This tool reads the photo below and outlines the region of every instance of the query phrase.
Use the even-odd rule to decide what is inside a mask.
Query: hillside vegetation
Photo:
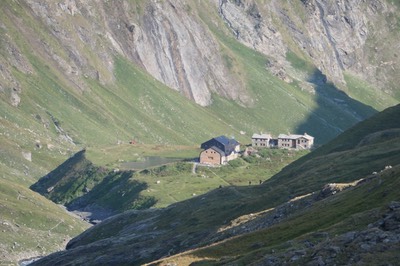
[[[274,61],[271,54],[250,48],[232,35],[226,21],[219,16],[218,9],[212,4],[198,5],[177,3],[174,9],[183,14],[190,13],[192,30],[197,29],[208,37],[199,39],[198,51],[170,51],[164,55],[177,64],[176,54],[196,56],[203,55],[203,59],[198,58],[197,64],[206,65],[206,57],[214,66],[214,73],[206,67],[204,76],[208,85],[210,101],[206,108],[187,99],[188,93],[167,83],[167,70],[159,68],[160,73],[148,66],[149,62],[139,60],[129,52],[130,47],[140,55],[143,43],[131,41],[130,29],[136,38],[140,28],[143,35],[150,34],[148,26],[158,22],[146,20],[144,14],[160,7],[133,2],[122,7],[120,3],[113,5],[102,3],[96,6],[71,1],[57,5],[51,2],[37,3],[33,1],[1,2],[1,31],[6,38],[2,39],[1,60],[4,66],[1,73],[6,78],[1,82],[0,99],[2,141],[5,156],[1,157],[1,164],[11,164],[22,172],[26,161],[21,153],[30,153],[32,162],[28,175],[35,179],[59,165],[61,160],[86,147],[108,146],[134,139],[139,143],[162,144],[197,145],[212,136],[226,134],[246,143],[254,132],[289,133],[308,133],[316,137],[317,144],[324,143],[355,123],[399,101],[390,94],[377,90],[373,85],[367,86],[349,72],[348,90],[353,99],[337,87],[313,64],[312,60],[293,47],[285,53],[287,73],[293,76],[291,82],[283,81],[268,68]],[[189,83],[192,73],[186,69],[195,65],[184,64],[179,80],[186,75]],[[122,22],[112,20],[117,16],[123,17],[125,10],[132,10]],[[163,2],[164,12],[170,12],[173,5]],[[211,49],[217,58],[210,57],[204,47]],[[133,28],[120,28],[130,20]],[[158,43],[164,36],[150,36]],[[233,83],[243,87],[236,93]],[[178,38],[182,38],[178,29],[173,29]],[[162,58],[162,51],[155,50],[158,58]],[[259,16],[266,15],[260,6]],[[165,41],[172,41],[168,34]],[[167,66],[161,61],[158,66]],[[104,17],[96,14],[109,14]],[[176,18],[168,14],[169,19]],[[360,98],[367,94],[369,98]]]
[[[314,195],[293,202],[265,213],[257,213],[241,222],[237,227],[245,228],[240,236],[205,247],[190,251],[181,255],[171,257],[149,264],[156,265],[176,264],[181,265],[224,265],[228,264],[251,265],[275,265],[336,264],[342,265],[348,264],[376,265],[383,262],[395,265],[399,258],[398,250],[400,246],[398,237],[399,231],[399,217],[400,205],[398,200],[400,195],[394,187],[399,185],[400,168],[396,167],[384,172],[380,172],[378,177],[368,177],[354,188],[352,184],[337,184],[337,188],[327,191],[333,196],[320,200]],[[340,186],[349,187],[342,192]],[[276,218],[277,214],[283,217]]]
[[[57,202],[71,204],[81,193],[102,182],[104,177],[120,166],[119,160],[132,159],[126,146],[132,140],[144,150],[160,146],[172,151],[179,146],[191,146],[190,151],[182,158],[190,158],[201,142],[224,133],[247,145],[254,132],[287,133],[307,133],[315,137],[317,146],[324,144],[353,125],[400,101],[397,70],[400,58],[395,50],[398,39],[398,1],[297,1],[293,4],[287,1],[129,1],[17,0],[0,2],[0,146],[0,175],[5,193],[0,195],[6,209],[16,210],[4,221],[24,219],[24,211],[33,207],[23,200],[9,202],[10,194],[18,198],[19,192],[34,195],[28,188],[79,151],[87,149],[89,160],[101,178],[88,174],[86,187],[78,185],[51,193]],[[156,204],[153,200],[159,191],[144,184],[146,175],[138,175],[143,179],[130,190],[130,199],[136,201],[140,189],[139,199],[150,199],[146,206],[162,206],[198,195],[223,183],[244,185],[250,177],[240,179],[245,167],[215,174],[222,176],[198,190],[192,187],[177,197],[162,193]],[[58,245],[39,252],[33,243],[26,242],[22,233],[15,240],[5,228],[0,234],[0,239],[6,239],[0,255],[7,262],[26,255],[22,250],[32,250],[35,255],[57,250]],[[87,225],[69,215],[64,221],[66,230],[59,231],[66,239],[75,235]],[[280,169],[280,165],[272,171],[252,168],[256,182],[266,179]],[[107,180],[124,179],[130,185],[131,174],[117,173]],[[50,206],[52,214],[61,212],[57,206],[38,196],[37,201]],[[24,230],[41,235],[40,229],[25,223],[18,223]],[[89,205],[99,200],[94,188],[85,200]],[[31,220],[42,220],[42,212],[33,208]],[[111,198],[103,197],[102,202],[115,206],[116,191]],[[49,217],[49,228],[58,228],[59,220]],[[120,211],[131,208],[131,202],[115,207]],[[59,242],[59,236],[51,240],[51,234],[47,243]],[[13,248],[14,243],[20,243],[20,248]],[[166,187],[174,187],[173,179]],[[284,159],[282,163],[289,162],[293,157]],[[296,193],[284,192],[285,197]],[[204,170],[204,176],[213,176]],[[51,186],[41,188],[46,192]]]
[[[394,262],[399,257],[395,251],[400,243],[397,236],[399,225],[398,214],[400,204],[394,201],[399,199],[398,185],[400,160],[399,121],[392,118],[400,116],[400,105],[396,105],[350,129],[359,137],[349,137],[347,131],[331,142],[289,166],[261,185],[238,187],[232,186],[216,189],[204,195],[174,204],[164,209],[143,211],[129,211],[106,220],[69,242],[65,251],[51,255],[39,261],[37,265],[50,265],[55,262],[83,264],[88,263],[140,264],[152,261],[157,258],[194,249],[177,257],[166,258],[155,264],[180,263],[186,265],[198,261],[217,265],[229,263],[249,264],[272,260],[279,264],[291,263],[298,264],[320,260],[326,263],[367,263],[374,256],[372,262],[381,260]],[[344,144],[349,146],[339,150]]]
[[[183,158],[177,162],[140,169],[120,169],[124,163],[112,162],[113,168],[95,165],[87,159],[86,150],[79,152],[31,186],[30,188],[58,204],[63,204],[71,211],[78,211],[87,220],[102,220],[112,215],[133,209],[139,210],[154,207],[159,208],[203,194],[218,187],[229,186],[240,186],[257,185],[268,179],[286,165],[309,152],[307,151],[291,151],[272,149],[262,149],[255,154],[231,161],[227,166],[215,167],[200,165],[194,161],[193,157]],[[168,151],[167,147],[158,146],[155,153],[159,156],[166,152],[169,156],[188,153],[187,147],[181,147],[186,152],[174,151]],[[126,149],[125,158],[129,160],[128,154],[132,155],[130,160],[137,158],[140,145],[131,146]],[[140,156],[145,156],[151,154],[151,152],[143,150]],[[198,149],[194,149],[190,156],[198,156]],[[110,149],[107,154],[113,153]],[[147,150],[151,147],[146,145]]]
[[[89,227],[89,224],[68,213],[66,210],[27,188],[26,186],[16,183],[13,179],[13,169],[7,169],[10,174],[4,174],[0,181],[0,235],[1,239],[0,244],[0,265],[13,265],[20,260],[32,257],[43,256],[55,251],[64,249],[66,244],[70,238],[80,233]]]

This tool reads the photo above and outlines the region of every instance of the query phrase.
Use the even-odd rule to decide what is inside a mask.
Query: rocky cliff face
[[[388,46],[385,40],[396,39],[400,36],[394,32],[390,33],[393,26],[398,27],[398,23],[385,18],[395,16],[397,9],[390,4],[382,1],[302,1],[307,11],[306,32],[307,38],[302,38],[297,35],[295,39],[299,46],[304,48],[315,64],[335,82],[343,87],[345,81],[343,76],[346,71],[353,73],[374,84],[381,89],[388,88],[388,90],[395,80],[386,75],[394,70],[390,67],[384,67],[388,54],[377,51],[379,46],[382,49],[387,49],[389,54],[393,55],[396,51],[392,47]],[[390,62],[390,65],[394,66],[398,65],[399,60]],[[380,58],[378,63],[376,60],[377,55]]]
[[[33,12],[34,16],[41,21],[56,38],[58,43],[50,43],[36,36],[29,36],[29,32],[23,32],[20,24],[22,32],[30,37],[33,46],[44,56],[52,61],[79,89],[84,90],[86,85],[79,80],[84,76],[98,79],[104,84],[113,82],[114,56],[121,56],[134,62],[143,68],[151,75],[171,88],[178,90],[188,98],[203,106],[211,104],[211,93],[217,93],[227,98],[237,100],[244,103],[248,100],[243,85],[228,70],[221,57],[220,46],[207,27],[194,15],[188,11],[186,1],[154,1],[137,4],[123,1],[119,2],[109,2],[103,1],[89,2],[74,0],[69,0],[58,3],[50,1],[39,2],[27,0],[25,2]],[[14,59],[19,62],[18,58],[14,55]]]
[[[120,144],[132,139],[139,143],[176,144],[195,144],[218,134],[234,135],[246,142],[254,131],[267,130],[273,133],[310,133],[323,143],[373,113],[396,103],[400,99],[398,67],[399,29],[399,2],[386,0],[302,0],[288,1],[266,0],[211,0],[207,1],[171,0],[127,1],[95,0],[91,1],[77,0],[15,0],[0,2],[0,176],[26,184],[32,184],[36,178],[45,174],[78,148]],[[359,86],[356,95],[352,94],[349,77]],[[0,256],[15,252],[0,248]],[[360,97],[369,84],[368,95]],[[193,102],[178,96],[176,90]],[[344,90],[350,97],[336,88]]]
[[[384,1],[362,1],[358,0],[346,1],[329,1],[309,0],[295,1],[289,5],[278,1],[269,1],[262,3],[255,1],[242,1],[219,1],[219,13],[238,40],[246,45],[259,51],[270,57],[275,63],[273,71],[278,67],[289,73],[290,67],[285,57],[285,53],[290,49],[304,54],[332,81],[340,88],[345,89],[346,85],[344,74],[349,72],[373,84],[377,87],[388,92],[392,92],[396,90],[395,86],[397,79],[394,74],[399,64],[398,56],[393,41],[400,38],[398,33],[399,23],[397,16],[398,8],[391,3]]]
[[[342,89],[346,89],[345,73],[350,73],[389,93],[395,94],[396,72],[399,61],[395,47],[398,43],[400,22],[397,17],[398,8],[389,2],[380,0],[366,1],[357,0],[339,1],[301,0],[289,4],[278,1],[268,1],[214,0],[198,5],[189,1],[165,1],[127,2],[65,0],[58,2],[25,0],[18,3],[32,11],[33,18],[49,31],[54,39],[36,35],[34,31],[23,25],[16,15],[9,12],[21,35],[28,39],[29,43],[36,53],[50,61],[66,76],[73,86],[80,90],[88,89],[81,78],[88,77],[98,79],[105,85],[113,82],[114,56],[122,56],[139,65],[155,78],[204,107],[212,102],[211,95],[215,93],[246,105],[251,103],[252,99],[246,91],[246,86],[227,62],[221,44],[208,26],[213,25],[221,31],[229,31],[238,41],[266,55],[270,60],[268,67],[271,72],[288,82],[299,78],[294,76],[286,55],[289,50],[312,62],[333,82]],[[4,77],[0,89],[11,88],[8,93],[10,102],[16,107],[19,103],[19,93],[21,89],[16,78],[12,76],[11,66],[25,73],[32,73],[32,68],[18,46],[7,36],[8,26],[2,23],[2,46],[6,48],[6,63],[1,66],[0,73]],[[212,10],[208,17],[200,16],[200,9]],[[222,20],[225,24],[219,24],[218,20]]]

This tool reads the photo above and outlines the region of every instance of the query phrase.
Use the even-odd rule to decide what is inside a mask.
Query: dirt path
[[[196,175],[194,174],[196,174],[196,170],[198,163],[194,162],[196,163],[193,163],[192,170],[192,174]]]

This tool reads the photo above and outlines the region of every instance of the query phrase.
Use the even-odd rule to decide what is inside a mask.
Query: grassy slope
[[[347,182],[370,176],[373,171],[380,172],[387,165],[398,166],[381,174],[381,178],[376,178],[360,186],[338,194],[338,196],[321,201],[281,223],[254,233],[235,238],[225,242],[169,259],[162,260],[162,263],[182,263],[187,264],[197,261],[204,261],[208,264],[240,263],[245,265],[263,258],[267,254],[271,254],[273,250],[282,256],[288,252],[288,248],[297,249],[305,248],[300,245],[305,240],[319,243],[317,232],[323,231],[333,236],[354,230],[365,229],[368,224],[377,220],[390,202],[399,199],[400,195],[397,189],[400,172],[400,148],[399,121],[393,118],[400,114],[400,105],[388,109],[372,118],[361,123],[331,142],[287,167],[277,175],[265,183],[265,188],[271,187],[271,191],[268,196],[264,195],[264,208],[273,207],[270,203],[276,204],[299,195],[303,195],[321,188],[324,183],[335,182]],[[389,252],[376,254],[371,265],[394,254]],[[307,254],[307,258],[311,259],[311,254]]]
[[[5,173],[0,180],[0,218],[0,255],[1,253],[0,265],[10,265],[21,259],[43,255],[62,249],[68,240],[89,227],[87,223],[83,222],[67,213],[65,210],[30,190],[24,185],[17,184],[13,179],[13,169],[1,165],[0,168]]]
[[[344,151],[349,150],[357,146],[365,136],[374,132],[381,131],[398,128],[399,126],[399,120],[397,119],[400,105],[397,105],[392,107],[388,108],[383,112],[377,114],[372,117],[371,118],[361,122],[340,135],[340,138],[337,138],[326,144],[322,147],[316,150],[312,153],[298,161],[294,164],[287,168],[288,170],[292,167],[297,167],[305,161],[310,160],[319,156],[327,155],[331,153]],[[281,174],[285,174],[284,170]]]
[[[176,163],[165,166],[159,167],[138,173],[133,176],[133,180],[145,183],[148,185],[147,189],[142,191],[141,195],[148,197],[154,197],[157,201],[154,207],[164,207],[177,202],[189,199],[195,196],[203,194],[220,186],[248,186],[249,180],[254,185],[258,184],[260,179],[264,180],[268,179],[279,171],[284,166],[307,153],[306,151],[298,152],[293,152],[269,150],[264,150],[261,158],[251,157],[246,160],[240,159],[233,161],[230,165],[218,168],[212,168],[200,166],[196,168],[195,173],[192,172],[193,163]]]
[[[297,196],[320,190],[326,183],[352,181],[370,176],[372,172],[384,169],[386,165],[394,165],[393,170],[385,172],[381,181],[373,179],[363,185],[320,202],[282,223],[256,233],[233,239],[227,242],[198,251],[194,251],[194,256],[202,258],[211,258],[218,260],[225,255],[228,260],[242,260],[244,264],[258,259],[260,254],[265,254],[271,248],[278,248],[284,251],[288,246],[287,241],[301,237],[307,237],[318,229],[333,234],[364,228],[373,210],[381,211],[388,202],[398,199],[399,195],[397,190],[400,160],[399,121],[392,118],[400,116],[400,105],[389,109],[356,126],[352,130],[355,136],[344,133],[332,142],[288,167],[262,185],[252,186],[222,188],[192,199],[176,203],[165,209],[142,213],[128,212],[120,216],[110,219],[86,232],[69,243],[69,250],[62,253],[65,259],[79,261],[81,253],[88,260],[94,260],[100,254],[108,254],[101,259],[116,259],[122,263],[142,263],[163,256],[172,250],[175,252],[207,244],[207,238],[215,236],[220,228],[229,225],[231,221],[242,215],[259,212],[279,205]],[[141,257],[131,250],[141,251],[139,246],[153,249],[148,256]],[[59,254],[45,258],[50,264]],[[135,228],[141,228],[142,239],[138,236]],[[123,253],[124,257],[115,258],[115,251],[119,254]],[[349,222],[355,219],[359,221],[354,225]],[[145,222],[148,227],[140,227]],[[259,254],[251,252],[259,249]],[[110,239],[115,244],[109,245]]]
[[[199,9],[201,17],[220,42],[222,50],[231,61],[235,63],[235,71],[240,78],[244,80],[255,101],[253,108],[245,108],[231,102],[218,97],[214,97],[214,103],[210,108],[221,115],[225,121],[234,126],[237,121],[241,122],[239,129],[245,131],[253,132],[262,131],[276,134],[284,132],[301,133],[305,131],[312,135],[317,136],[316,143],[324,143],[357,122],[360,117],[366,118],[373,114],[375,110],[352,99],[329,83],[319,84],[314,80],[325,78],[312,64],[301,57],[291,52],[287,59],[292,65],[293,71],[302,73],[301,76],[305,77],[315,88],[315,94],[307,92],[299,87],[298,82],[286,83],[280,80],[267,71],[265,66],[269,59],[265,56],[239,43],[231,36],[223,32],[224,24],[217,20],[210,20],[208,16],[215,14],[216,11]],[[334,97],[345,104],[338,104],[333,101]],[[397,101],[392,100],[386,107]]]
[[[267,58],[237,43],[232,39],[214,29],[214,33],[221,40],[221,46],[237,65],[237,70],[253,95],[258,100],[254,108],[245,108],[233,102],[215,96],[213,105],[208,108],[203,108],[189,102],[179,94],[164,86],[123,58],[115,58],[116,67],[115,71],[116,83],[106,87],[94,80],[81,78],[89,89],[82,91],[77,89],[40,49],[35,49],[33,39],[40,40],[48,44],[59,56],[67,58],[68,54],[50,32],[50,30],[18,2],[5,2],[1,3],[0,15],[5,28],[0,29],[3,34],[7,33],[27,59],[33,70],[32,74],[24,74],[15,67],[10,68],[22,87],[20,107],[16,108],[9,104],[9,91],[0,94],[0,126],[1,130],[0,169],[4,179],[13,181],[6,186],[17,192],[17,185],[29,186],[75,152],[86,146],[93,151],[93,155],[100,160],[105,157],[103,151],[119,149],[112,146],[120,140],[125,142],[133,138],[142,143],[181,144],[197,144],[213,136],[222,134],[233,135],[243,142],[248,142],[248,138],[254,131],[289,132],[296,132],[299,127],[299,122],[310,118],[308,133],[320,136],[320,141],[324,142],[339,132],[323,126],[326,120],[334,125],[337,121],[334,114],[341,108],[333,106],[324,110],[319,109],[320,102],[312,96],[299,90],[295,85],[283,83],[264,70]],[[356,121],[344,113],[342,117],[347,117],[339,125],[344,129]],[[8,62],[9,54],[3,48],[0,50],[3,62]],[[22,152],[32,152],[32,162],[23,158]],[[66,134],[71,137],[76,145],[71,144],[61,136]],[[55,124],[63,129],[63,134],[58,133]],[[246,131],[248,136],[241,136],[240,130]],[[19,201],[22,205],[15,207],[24,209],[23,202]],[[88,51],[88,59],[94,55]],[[107,155],[112,156],[120,151]],[[117,159],[103,161],[112,162]]]
[[[396,129],[400,128],[399,121],[393,118],[399,116],[400,105],[386,109],[386,110],[360,123],[343,133],[337,138],[309,154],[303,157],[286,167],[279,173],[272,178],[269,183],[274,187],[282,189],[281,199],[288,199],[296,196],[305,194],[316,189],[324,183],[335,182],[349,182],[364,177],[372,172],[379,171],[387,165],[394,165],[399,164],[398,150],[400,145],[396,131],[390,133],[392,129]],[[364,139],[369,140],[369,135],[380,131],[373,142],[366,142],[366,145],[358,145]],[[285,189],[285,185],[290,187]]]
[[[130,209],[140,209],[152,207],[165,207],[171,204],[188,199],[194,196],[203,194],[220,186],[248,186],[250,181],[254,185],[271,177],[287,164],[308,153],[308,151],[292,151],[263,149],[259,151],[260,157],[251,156],[233,161],[227,166],[213,168],[201,166],[194,167],[193,163],[185,162],[172,163],[164,166],[158,166],[135,172],[128,169],[113,171],[120,168],[117,162],[112,162],[113,169],[97,166],[86,158],[86,152],[80,151],[54,170],[30,187],[55,202],[66,205],[71,209],[82,208],[87,205],[94,204],[111,212],[120,212]],[[121,149],[126,148],[124,155],[126,160],[131,161],[152,154],[152,148],[156,149],[158,157],[164,152],[168,156],[188,154],[188,147],[183,147],[185,152],[170,150],[166,147],[145,145],[145,149],[139,154],[142,145],[121,145]],[[198,155],[198,148],[189,154],[188,160]],[[108,155],[113,151],[108,150]],[[130,152],[131,157],[127,157]]]
[[[115,69],[116,83],[106,87],[89,78],[83,79],[88,89],[81,91],[71,87],[71,82],[40,51],[29,45],[31,36],[38,36],[61,56],[67,54],[57,40],[47,32],[47,27],[16,3],[3,3],[2,16],[8,33],[32,66],[34,72],[29,75],[23,74],[15,68],[12,73],[19,81],[22,87],[21,104],[18,108],[11,107],[6,100],[0,102],[0,110],[5,115],[0,118],[0,124],[10,132],[5,138],[11,144],[4,147],[5,153],[12,153],[15,145],[33,152],[33,165],[49,170],[60,162],[60,158],[64,158],[85,146],[89,147],[110,146],[120,141],[125,142],[133,138],[142,143],[181,144],[197,144],[213,136],[223,134],[235,136],[245,143],[249,141],[249,136],[255,131],[269,131],[273,133],[306,131],[317,136],[317,142],[322,143],[357,121],[350,114],[341,111],[342,107],[323,103],[316,97],[298,89],[295,84],[287,84],[270,75],[265,69],[266,57],[245,47],[215,28],[214,24],[208,24],[221,44],[221,51],[234,62],[234,69],[245,83],[257,102],[252,108],[245,108],[233,102],[214,96],[214,104],[208,108],[202,108],[190,102],[177,93],[164,86],[123,58],[115,58]],[[63,129],[65,134],[71,137],[79,147],[75,147],[60,139],[55,127],[55,123]],[[225,26],[218,21],[215,11],[209,10],[221,30]],[[44,149],[35,149],[36,139],[41,142]],[[370,111],[365,112],[358,108],[363,117],[370,115]],[[45,146],[55,146],[55,152],[51,153]],[[246,131],[248,135],[242,136],[238,131]],[[21,18],[17,24],[13,23],[17,16]],[[32,25],[29,30],[24,25]],[[92,58],[93,54],[88,54],[88,58]],[[31,174],[36,178],[41,175]],[[4,58],[8,57],[3,50]]]
[[[392,96],[391,96],[384,92],[378,90],[372,86],[354,76],[350,74],[346,74],[345,79],[347,84],[348,92],[349,96],[375,108],[376,110],[381,111],[389,106],[392,106],[398,104],[399,100]]]
[[[29,150],[33,149],[35,138],[39,138],[43,144],[51,143],[66,151],[66,146],[61,145],[52,122],[56,121],[77,144],[84,146],[110,145],[120,140],[125,141],[134,138],[143,143],[195,144],[217,134],[233,135],[242,140],[247,140],[254,131],[269,131],[276,134],[306,130],[317,137],[317,142],[323,143],[357,121],[354,117],[342,108],[322,99],[337,96],[336,90],[324,90],[325,96],[318,95],[314,96],[302,91],[294,84],[287,84],[272,76],[265,69],[266,57],[240,44],[210,23],[207,24],[221,42],[221,49],[234,63],[234,69],[245,83],[256,101],[254,108],[245,108],[235,103],[215,96],[213,105],[209,108],[203,108],[188,102],[177,93],[170,90],[136,67],[121,58],[116,58],[116,84],[105,87],[90,79],[84,79],[89,89],[82,92],[72,88],[70,83],[41,52],[37,52],[29,44],[29,36],[38,36],[62,56],[66,56],[66,52],[48,32],[46,27],[20,5],[13,3],[3,3],[2,15],[7,31],[31,64],[34,71],[30,76],[13,69],[13,74],[20,81],[22,89],[20,108],[12,108],[5,101],[1,101],[0,110],[5,115],[1,117],[1,124],[11,123],[16,125],[7,139]],[[352,107],[364,118],[373,112],[353,103]],[[225,27],[217,18],[215,10],[206,10],[207,14],[213,16],[220,29]],[[37,156],[36,165],[46,165],[46,159],[50,160],[54,156],[43,157]],[[295,69],[302,71],[302,64],[297,64],[296,59],[292,62]],[[43,121],[50,122],[50,128],[43,130]],[[385,99],[376,107],[383,108],[387,103]],[[242,130],[247,132],[247,136],[243,137],[238,133]],[[21,18],[15,26],[13,22],[16,16]],[[24,25],[31,25],[31,30],[23,29]],[[198,7],[200,17],[206,17]],[[341,96],[347,101],[351,102],[347,97]],[[89,59],[94,56],[88,53]],[[366,98],[367,103],[372,102]]]
[[[168,263],[176,263],[180,265],[188,265],[195,262],[199,265],[223,265],[228,264],[249,265],[250,263],[261,264],[267,256],[284,258],[289,265],[302,265],[314,259],[313,250],[306,249],[304,243],[323,244],[329,243],[336,246],[340,243],[334,237],[350,231],[365,230],[370,223],[376,222],[387,209],[387,205],[394,200],[398,200],[400,196],[399,192],[395,187],[399,186],[400,167],[381,175],[381,180],[371,180],[358,187],[342,192],[335,196],[316,203],[311,207],[290,217],[277,225],[248,234],[208,247],[192,251],[182,255],[162,260],[151,265],[164,265]],[[383,261],[396,263],[396,247],[392,249],[380,250],[373,253],[360,252],[357,260],[362,260],[369,265],[376,265]],[[354,257],[356,250],[339,246],[341,250],[341,256],[335,259],[335,263],[344,264],[349,263],[349,258]],[[289,263],[296,250],[308,250],[299,261]],[[331,240],[325,241],[326,238],[332,238]]]

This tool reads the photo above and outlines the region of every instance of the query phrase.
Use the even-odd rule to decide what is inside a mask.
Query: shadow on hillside
[[[76,153],[52,171],[40,179],[30,187],[30,189],[44,196],[50,200],[58,204],[64,204],[69,211],[73,212],[82,218],[88,221],[99,221],[119,213],[132,209],[146,209],[154,206],[157,201],[154,197],[141,195],[141,192],[148,189],[148,184],[134,179],[133,176],[134,171],[118,171],[96,166],[86,158],[85,149]]]
[[[326,77],[320,70],[316,69],[309,78],[308,82],[312,84],[315,90],[316,102],[318,106],[306,119],[297,126],[296,131],[300,134],[307,133],[313,136],[320,136],[315,139],[315,143],[318,145],[324,144],[355,124],[377,113],[377,110],[350,97],[344,92],[340,90],[334,85],[332,83],[328,82]],[[326,126],[321,127],[321,124]]]
[[[140,195],[140,193],[148,188],[148,184],[132,179],[133,171],[123,171],[121,172],[111,172],[98,184],[90,191],[66,205],[68,210],[76,213],[87,220],[92,221],[99,221],[119,213],[132,209],[147,209],[155,205],[157,201],[154,197]]]

